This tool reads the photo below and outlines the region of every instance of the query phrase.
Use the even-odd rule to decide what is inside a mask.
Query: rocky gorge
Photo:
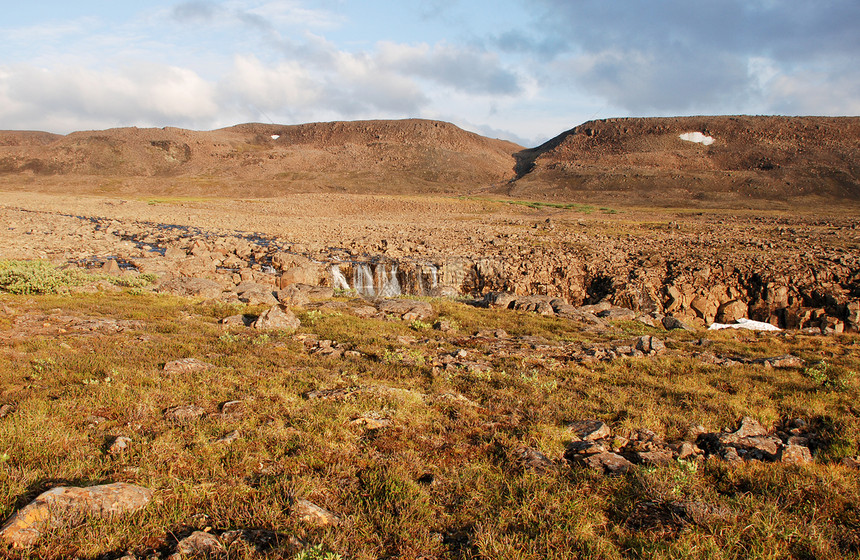
[[[858,331],[860,320],[860,230],[851,216],[827,218],[771,215],[739,217],[716,213],[644,215],[630,209],[621,214],[541,207],[524,209],[500,202],[456,201],[445,203],[444,232],[437,234],[436,223],[409,228],[403,238],[388,237],[386,229],[358,220],[341,229],[339,239],[316,229],[316,235],[299,237],[296,230],[246,232],[189,223],[169,224],[156,220],[130,219],[127,210],[143,206],[140,202],[100,200],[102,216],[10,205],[8,197],[0,210],[8,226],[3,235],[19,239],[5,246],[18,248],[8,256],[31,258],[41,256],[60,263],[129,274],[155,274],[164,282],[179,278],[206,278],[213,282],[205,297],[241,297],[235,289],[250,282],[279,289],[298,284],[327,287],[371,298],[405,295],[482,298],[484,304],[555,314],[586,306],[594,313],[614,313],[611,318],[670,317],[702,326],[748,318],[783,328],[835,332]],[[318,221],[333,218],[322,211],[299,231],[314,230]],[[278,215],[279,203],[270,202],[263,212]],[[189,201],[181,207],[204,206]],[[630,310],[610,312],[609,307]]]

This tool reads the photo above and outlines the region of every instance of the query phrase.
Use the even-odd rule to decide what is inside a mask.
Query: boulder
[[[0,530],[0,539],[16,547],[25,547],[33,545],[44,531],[59,527],[76,521],[83,515],[91,515],[101,517],[110,517],[137,511],[145,507],[152,498],[153,491],[144,487],[120,482],[110,484],[83,488],[77,487],[56,487],[41,494],[32,502],[10,517]]]
[[[259,330],[280,330],[293,331],[299,328],[300,324],[300,320],[287,308],[282,305],[276,305],[263,312],[254,322],[253,327]]]
[[[505,292],[489,292],[484,297],[482,301],[483,306],[491,308],[508,308],[517,298],[512,294]]]
[[[720,323],[727,324],[735,323],[738,319],[747,317],[748,311],[747,305],[741,301],[737,300],[732,300],[721,305],[718,309],[715,320]]]

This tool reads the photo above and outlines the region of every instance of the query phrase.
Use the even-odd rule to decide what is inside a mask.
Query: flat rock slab
[[[186,405],[182,405],[169,408],[164,412],[164,418],[169,421],[181,424],[195,421],[201,418],[205,413],[205,409],[199,406],[191,404]]]
[[[319,526],[335,526],[341,523],[340,518],[328,510],[309,501],[304,499],[299,499],[293,505],[292,512],[302,521],[309,524]]]
[[[165,363],[164,370],[163,368],[164,373],[174,374],[181,373],[193,373],[207,370],[215,367],[213,364],[199,360],[195,358],[184,358]]]
[[[92,515],[102,517],[109,517],[137,511],[145,507],[152,498],[153,490],[122,482],[84,488],[76,487],[57,487],[40,494],[35,500],[13,515],[0,529],[0,539],[16,547],[25,547],[34,544],[45,530],[62,526],[83,515]]]

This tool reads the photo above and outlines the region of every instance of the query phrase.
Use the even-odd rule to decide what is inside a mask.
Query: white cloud
[[[1,114],[6,128],[33,128],[38,122],[48,131],[69,132],[68,125],[84,128],[97,124],[112,126],[133,124],[178,123],[190,124],[204,122],[217,114],[218,107],[214,100],[214,88],[189,69],[148,64],[116,70],[97,70],[79,67],[53,69],[24,66],[5,67],[0,74],[0,90],[6,98]],[[55,123],[65,123],[62,129]]]
[[[255,56],[241,56],[237,55],[234,59],[233,69],[229,75],[224,78],[222,85],[224,92],[241,103],[249,103],[265,111],[280,109],[285,107],[296,108],[305,108],[320,100],[322,93],[320,84],[312,79],[308,72],[296,62],[286,61],[268,67]]]

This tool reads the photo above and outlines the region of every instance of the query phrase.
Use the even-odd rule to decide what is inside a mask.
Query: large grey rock
[[[90,515],[102,517],[111,517],[140,510],[148,504],[152,497],[153,491],[143,487],[120,482],[110,484],[83,488],[77,487],[57,487],[40,494],[35,500],[13,515],[0,529],[0,539],[16,547],[25,547],[34,544],[44,531],[63,526],[76,520],[83,515]]]
[[[263,312],[253,324],[254,328],[260,330],[271,330],[275,329],[280,330],[293,331],[299,328],[300,324],[300,320],[287,308],[281,305],[276,305]]]

